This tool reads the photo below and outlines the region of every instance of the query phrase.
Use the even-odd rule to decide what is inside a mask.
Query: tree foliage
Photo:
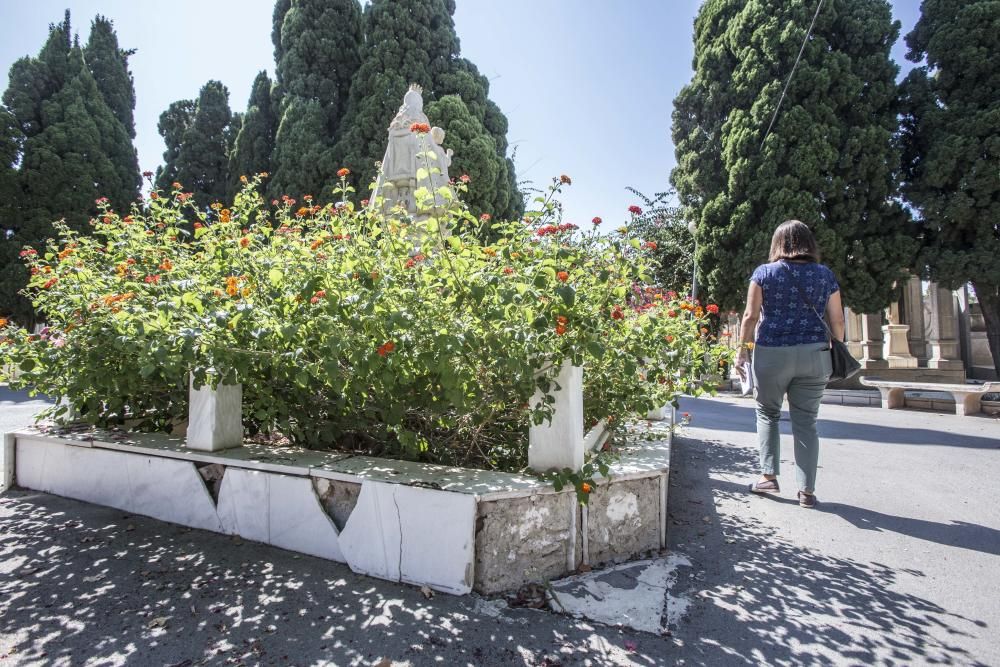
[[[675,98],[673,134],[678,164],[671,176],[686,217],[697,222],[699,280],[726,309],[742,305],[746,276],[766,257],[772,230],[787,218],[801,219],[813,228],[826,261],[839,277],[846,305],[860,312],[874,312],[891,301],[896,284],[911,264],[915,248],[905,210],[897,203],[900,155],[893,138],[897,128],[897,68],[888,53],[900,30],[887,0],[833,0],[823,5],[771,132],[764,136],[817,5],[810,0],[707,0],[695,20],[694,78]]]
[[[130,138],[135,138],[134,108],[136,101],[133,78],[128,66],[128,59],[136,51],[121,49],[111,20],[99,15],[93,20],[88,41],[84,49],[84,56],[105,101],[125,128]]]
[[[428,116],[433,120],[455,125],[453,131],[446,127],[445,146],[455,148],[457,166],[485,176],[470,185],[470,205],[501,219],[518,217],[523,209],[512,162],[507,159],[507,120],[497,106],[488,99],[489,83],[473,64],[459,55],[460,47],[453,20],[454,0],[374,0],[366,10],[365,43],[361,53],[361,64],[352,83],[348,105],[334,153],[338,161],[351,169],[360,192],[365,192],[376,175],[376,164],[384,154],[388,127],[409,85],[415,83],[421,86]],[[470,147],[473,155],[462,155],[464,147]]]
[[[258,173],[271,171],[271,156],[273,152],[277,122],[272,94],[273,83],[265,71],[260,71],[255,79],[248,104],[230,156],[230,191],[233,196],[239,188],[239,177],[245,175],[250,176]]]
[[[295,196],[310,194],[329,200],[339,165],[331,152],[346,105],[352,78],[360,62],[360,50],[363,39],[361,9],[357,0],[280,0],[276,5],[272,36],[275,46],[277,87],[280,91],[280,120],[276,130],[275,147],[271,162],[271,190],[273,195],[288,194]]]
[[[632,219],[628,226],[629,232],[636,237],[656,243],[656,249],[651,252],[651,269],[654,283],[663,288],[682,294],[691,294],[694,254],[694,239],[688,228],[681,208],[675,204],[676,194],[672,191],[656,193],[651,198],[632,188],[628,188],[642,204],[638,209],[642,212],[632,214]]]
[[[931,279],[953,289],[971,281],[983,310],[995,369],[1000,373],[1000,165],[1000,55],[996,47],[996,36],[1000,30],[1000,3],[996,0],[923,0],[919,22],[906,38],[910,60],[925,63],[913,69],[903,83],[905,110],[903,126],[906,178],[905,197],[918,210],[922,242],[920,263]]]
[[[49,37],[37,57],[18,60],[11,69],[9,86],[2,99],[10,115],[5,117],[3,144],[6,188],[13,191],[13,202],[6,205],[11,216],[5,219],[1,254],[5,268],[0,287],[0,310],[27,323],[35,317],[29,303],[17,294],[28,278],[22,270],[11,268],[7,260],[26,246],[38,248],[54,233],[53,222],[62,219],[74,232],[89,232],[88,221],[97,212],[96,199],[104,197],[116,206],[127,207],[138,193],[138,168],[129,133],[106,100],[78,42],[73,36],[68,11],[63,22],[50,26]],[[117,42],[109,25],[97,20],[90,41],[96,54],[104,48],[97,45]],[[106,72],[99,63],[98,72]],[[16,163],[16,175],[10,172]],[[103,61],[95,54],[95,62]]]
[[[206,202],[222,201],[226,198],[229,185],[229,147],[232,141],[232,125],[236,121],[228,105],[229,91],[220,81],[209,81],[202,88],[196,103],[185,100],[175,102],[160,118],[159,128],[167,147],[164,166],[158,171],[157,184],[164,189],[171,189],[173,183],[178,182],[199,201]]]

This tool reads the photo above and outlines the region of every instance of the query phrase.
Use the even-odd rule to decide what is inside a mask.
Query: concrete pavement
[[[15,491],[0,499],[0,665],[332,664],[337,665],[733,665],[908,664],[1000,665],[1000,514],[995,497],[1000,468],[1000,420],[989,418],[823,405],[820,418],[822,440],[817,511],[797,507],[790,461],[784,461],[782,498],[751,497],[742,490],[756,470],[752,403],[744,398],[683,400],[694,421],[675,440],[670,502],[668,590],[659,611],[671,634],[657,635],[579,620],[551,612],[508,607],[505,601],[440,595],[428,600],[417,589],[354,575],[346,566],[33,492]]]

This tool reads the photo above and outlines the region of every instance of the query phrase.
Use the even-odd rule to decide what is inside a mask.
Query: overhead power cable
[[[815,12],[792,68],[786,81],[768,127],[761,141],[760,149],[763,149],[764,143],[767,137],[772,129],[790,84],[803,53],[806,45],[811,35],[824,0],[818,0]]]

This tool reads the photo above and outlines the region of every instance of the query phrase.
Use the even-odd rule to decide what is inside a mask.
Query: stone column
[[[862,344],[862,315],[852,312],[849,308],[845,308],[845,343],[849,351],[855,359],[861,360],[864,356],[864,352]]]
[[[941,288],[935,283],[931,283],[928,295],[931,308],[931,316],[929,342],[931,350],[931,355],[928,361],[928,368],[954,370],[963,370],[964,366],[961,360],[958,333],[958,322],[956,314],[955,299],[953,293],[949,290]]]
[[[917,360],[910,352],[908,344],[908,335],[910,326],[900,323],[900,310],[898,302],[894,302],[888,309],[889,324],[882,326],[883,340],[883,355],[888,364],[889,368],[917,368]]]
[[[528,466],[539,473],[567,468],[578,472],[584,463],[583,403],[583,368],[572,364],[566,359],[555,381],[561,389],[551,392],[555,399],[551,421],[537,425],[532,424],[529,429],[529,441]],[[532,399],[532,405],[542,400],[543,394],[537,390]]]
[[[924,335],[924,311],[922,285],[919,276],[912,276],[904,288],[904,296],[903,301],[904,305],[903,322],[909,326],[908,338],[909,352],[921,362],[926,362],[928,357],[926,339]]]
[[[861,315],[862,340],[861,344],[863,355],[860,361],[863,369],[877,369],[888,368],[888,363],[883,357],[883,341],[881,319],[881,313]]]

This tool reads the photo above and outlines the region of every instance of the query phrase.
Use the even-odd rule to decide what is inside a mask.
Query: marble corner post
[[[925,334],[924,311],[924,300],[921,279],[917,276],[911,276],[904,288],[903,296],[904,310],[903,315],[905,323],[909,326],[908,338],[909,350],[912,355],[917,358],[918,363],[924,363],[928,360],[927,340]]]
[[[861,344],[863,356],[860,360],[863,369],[879,369],[888,368],[888,363],[883,357],[883,337],[880,313],[861,315],[862,340]]]
[[[889,368],[916,368],[918,364],[916,358],[910,353],[908,341],[910,326],[900,323],[900,310],[898,302],[892,304],[888,310],[889,314],[889,323],[882,326],[883,340],[883,356],[888,364]]]
[[[528,459],[529,467],[538,472],[568,468],[577,472],[584,464],[583,403],[583,366],[574,366],[568,359],[563,364],[555,381],[560,388],[551,392],[555,399],[551,422],[531,426],[529,430],[529,442]],[[531,404],[542,401],[544,394],[537,389]]]
[[[243,446],[242,406],[242,384],[226,385],[220,384],[214,389],[208,384],[195,389],[193,374],[190,380],[189,398],[189,417],[186,444],[187,448],[202,451],[216,451]]]
[[[845,343],[849,351],[855,359],[861,360],[864,356],[864,352],[862,344],[863,337],[862,330],[862,315],[852,312],[849,308],[845,308]]]
[[[931,320],[929,330],[929,340],[931,355],[928,361],[928,367],[935,369],[960,370],[965,369],[960,354],[960,342],[958,336],[958,322],[956,314],[955,297],[951,291],[940,287],[935,283],[930,283],[928,298],[930,302]]]
[[[14,433],[8,433],[2,435],[2,441],[0,441],[0,494],[4,493],[13,486],[15,477],[15,461],[16,443]]]

